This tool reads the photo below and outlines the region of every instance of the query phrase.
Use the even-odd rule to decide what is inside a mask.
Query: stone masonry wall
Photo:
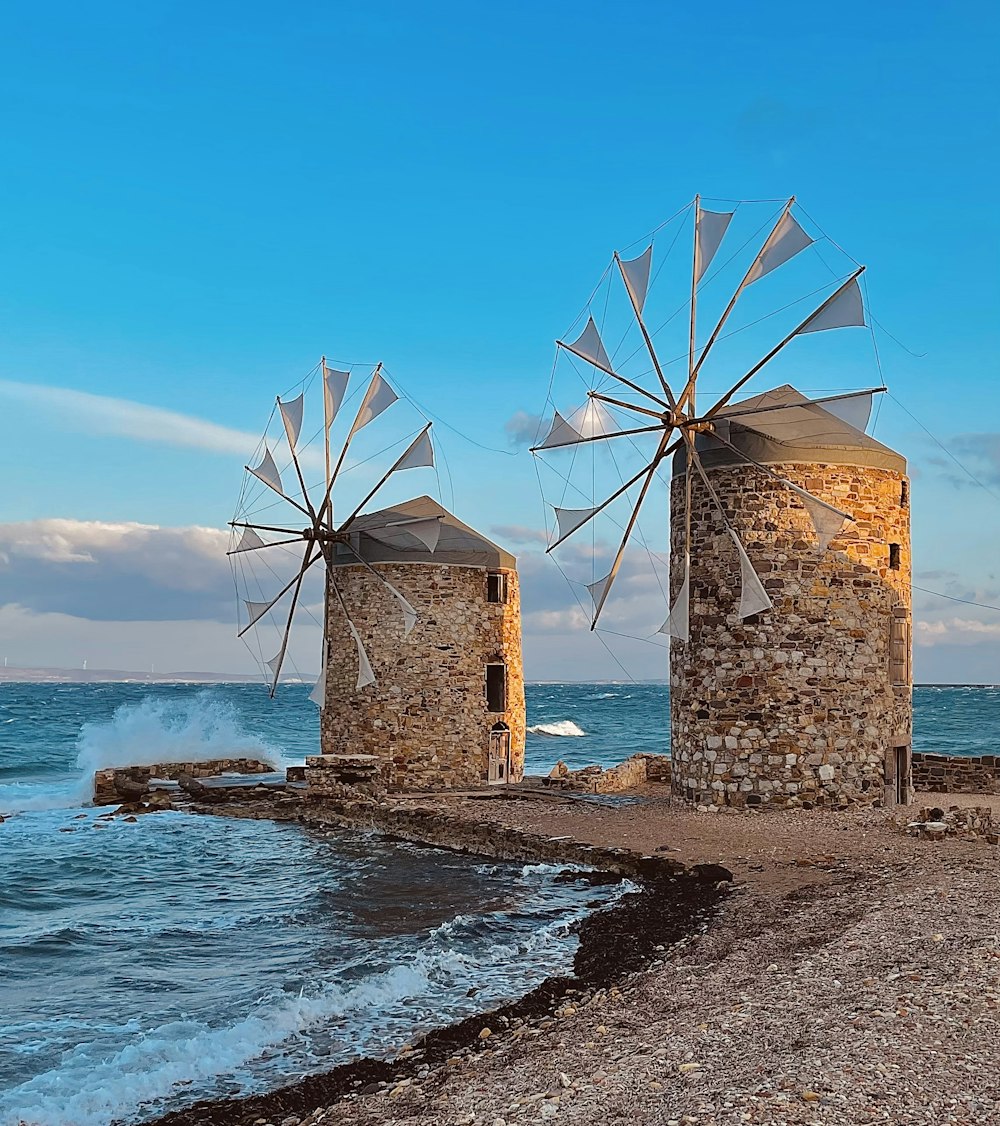
[[[915,789],[940,793],[981,793],[1000,794],[1000,756],[989,755],[976,757],[966,756],[947,756],[931,754],[914,753],[912,757],[913,782]]]
[[[196,778],[213,777],[228,773],[239,774],[262,774],[274,771],[275,766],[252,759],[242,758],[238,759],[220,759],[201,762],[181,763],[163,763],[154,765],[105,768],[94,773],[94,804],[111,804],[120,802],[123,797],[122,783],[148,785],[151,779],[176,780],[184,776]]]
[[[392,789],[433,789],[483,785],[487,780],[489,732],[496,723],[506,723],[511,733],[511,781],[524,775],[525,715],[518,578],[516,571],[507,570],[507,603],[487,603],[487,569],[447,565],[393,563],[376,565],[376,569],[414,606],[420,618],[408,638],[403,639],[402,618],[396,599],[363,567],[337,567],[335,577],[368,654],[377,682],[357,692],[358,660],[337,596],[327,598],[329,650],[326,705],[321,715],[321,750],[328,754],[372,754],[382,760],[384,781]],[[486,664],[501,662],[507,666],[507,708],[500,713],[488,712],[485,688]]]
[[[769,468],[854,517],[821,555],[808,514],[795,494],[750,464],[707,471],[775,608],[741,622],[737,615],[740,587],[738,554],[699,477],[692,482],[690,641],[670,643],[673,788],[688,798],[720,804],[786,804],[889,800],[885,757],[911,738],[911,685],[893,686],[890,665],[890,636],[893,608],[900,608],[910,632],[910,513],[901,493],[904,477],[895,471],[847,466],[787,463]],[[671,500],[672,597],[683,579],[685,478],[673,480]],[[890,543],[900,544],[899,570],[890,568]]]

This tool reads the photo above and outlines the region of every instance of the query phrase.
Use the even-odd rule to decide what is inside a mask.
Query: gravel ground
[[[607,991],[581,995],[552,1018],[483,1032],[480,1051],[463,1051],[444,1066],[402,1084],[351,1097],[302,1119],[302,1126],[418,1126],[513,1126],[524,1123],[774,1124],[833,1123],[1000,1124],[1000,861],[995,848],[978,841],[923,842],[903,836],[880,811],[697,815],[652,796],[646,802],[606,810],[535,802],[454,802],[456,808],[528,828],[643,849],[671,848],[685,861],[721,861],[738,877],[717,922],[700,938],[663,951],[663,961]]]

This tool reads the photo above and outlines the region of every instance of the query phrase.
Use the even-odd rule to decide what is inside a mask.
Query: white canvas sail
[[[358,431],[377,417],[397,400],[398,396],[380,374],[376,373],[371,380],[349,435],[349,439]]]
[[[548,433],[537,449],[548,449],[578,443],[582,440],[582,435],[560,415],[556,409],[553,415],[552,423]]]
[[[715,212],[703,210],[699,207],[696,225],[695,280],[699,282],[708,268],[717,251],[735,212]]]
[[[860,432],[865,432],[870,419],[873,403],[873,393],[868,392],[818,404],[814,409],[826,411]]]
[[[740,618],[744,619],[774,607],[756,572],[736,532],[729,528],[729,533],[736,547],[740,561],[740,573],[741,589],[738,613]]]
[[[241,538],[234,549],[229,553],[232,554],[254,550],[268,546],[268,545],[252,527],[243,527]]]
[[[623,279],[634,307],[641,316],[647,292],[651,266],[651,258],[653,248],[651,244],[643,254],[634,259],[627,261],[619,259]]]
[[[417,612],[407,599],[403,596],[399,590],[387,581],[383,579],[384,584],[397,600],[402,611],[404,621],[403,634],[404,638],[407,637],[415,626],[419,618]]]
[[[392,547],[405,547],[405,543],[401,543],[401,532],[412,536],[420,541],[429,552],[433,553],[439,541],[441,530],[441,521],[436,517],[422,519],[408,520],[382,526],[364,529],[364,534]]]
[[[359,664],[359,671],[356,690],[360,690],[375,683],[376,679],[366,651],[359,633],[352,622],[348,620],[347,624],[356,644]]]
[[[256,467],[247,467],[251,473],[277,493],[284,496],[283,488],[280,473],[268,448],[265,446],[261,463]]]
[[[269,602],[262,602],[247,600],[243,600],[248,613],[248,626],[253,625],[261,619],[276,603],[279,599],[275,599]]]
[[[428,428],[421,433],[399,459],[393,468],[392,472],[413,468],[434,466],[434,452]]]
[[[803,229],[789,211],[786,211],[763,247],[747,276],[747,285],[751,284],[779,267],[813,243],[813,239]]]
[[[587,584],[587,588],[596,606],[600,605],[602,599],[607,589],[613,578],[613,573],[609,573],[607,576],[590,584]]]
[[[667,619],[657,632],[684,642],[689,641],[690,568],[690,559],[686,557],[685,562],[684,579],[671,608]]]
[[[563,539],[587,522],[598,511],[597,507],[578,509],[561,508],[552,506],[557,520],[558,534],[558,539]]]
[[[605,371],[611,373],[611,363],[604,346],[592,315],[588,320],[586,327],[576,341],[569,343],[563,343],[563,347]]]
[[[323,369],[324,401],[325,419],[327,430],[331,426],[337,415],[344,399],[349,381],[349,372],[341,371],[330,368],[324,364]]]
[[[798,333],[808,333],[846,327],[866,327],[862,295],[858,281],[855,279],[841,290],[830,303],[823,306],[799,328]]]
[[[840,533],[846,523],[852,519],[849,515],[828,504],[791,481],[784,480],[784,484],[800,498],[810,518],[817,537],[820,551],[825,552],[833,538]]]
[[[304,395],[300,394],[297,398],[287,403],[278,400],[278,406],[281,415],[290,449],[295,450],[301,429],[303,414]]]

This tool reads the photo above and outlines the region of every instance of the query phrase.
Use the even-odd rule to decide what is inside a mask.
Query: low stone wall
[[[913,753],[912,758],[912,776],[914,789],[940,793],[979,793],[1000,794],[1000,756],[989,755],[977,757],[963,756],[949,756],[919,753]]]
[[[254,759],[240,758],[212,760],[196,763],[164,763],[151,765],[108,768],[94,772],[94,805],[118,804],[123,800],[134,800],[148,792],[151,779],[177,780],[183,776],[196,778],[213,777],[226,773],[246,775],[269,773],[275,770],[273,766]]]
[[[307,757],[304,772],[308,798],[348,798],[355,796],[382,797],[387,791],[381,760],[377,756],[362,754],[325,754]]]
[[[564,789],[603,794],[624,792],[651,782],[670,784],[671,778],[671,761],[668,756],[648,753],[638,753],[613,767],[605,769],[595,764],[573,772],[560,761],[549,775],[550,784]]]

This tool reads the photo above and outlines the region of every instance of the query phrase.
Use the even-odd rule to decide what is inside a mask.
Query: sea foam
[[[527,727],[527,733],[551,737],[585,737],[587,733],[571,720],[563,720],[552,723],[539,724]]]

